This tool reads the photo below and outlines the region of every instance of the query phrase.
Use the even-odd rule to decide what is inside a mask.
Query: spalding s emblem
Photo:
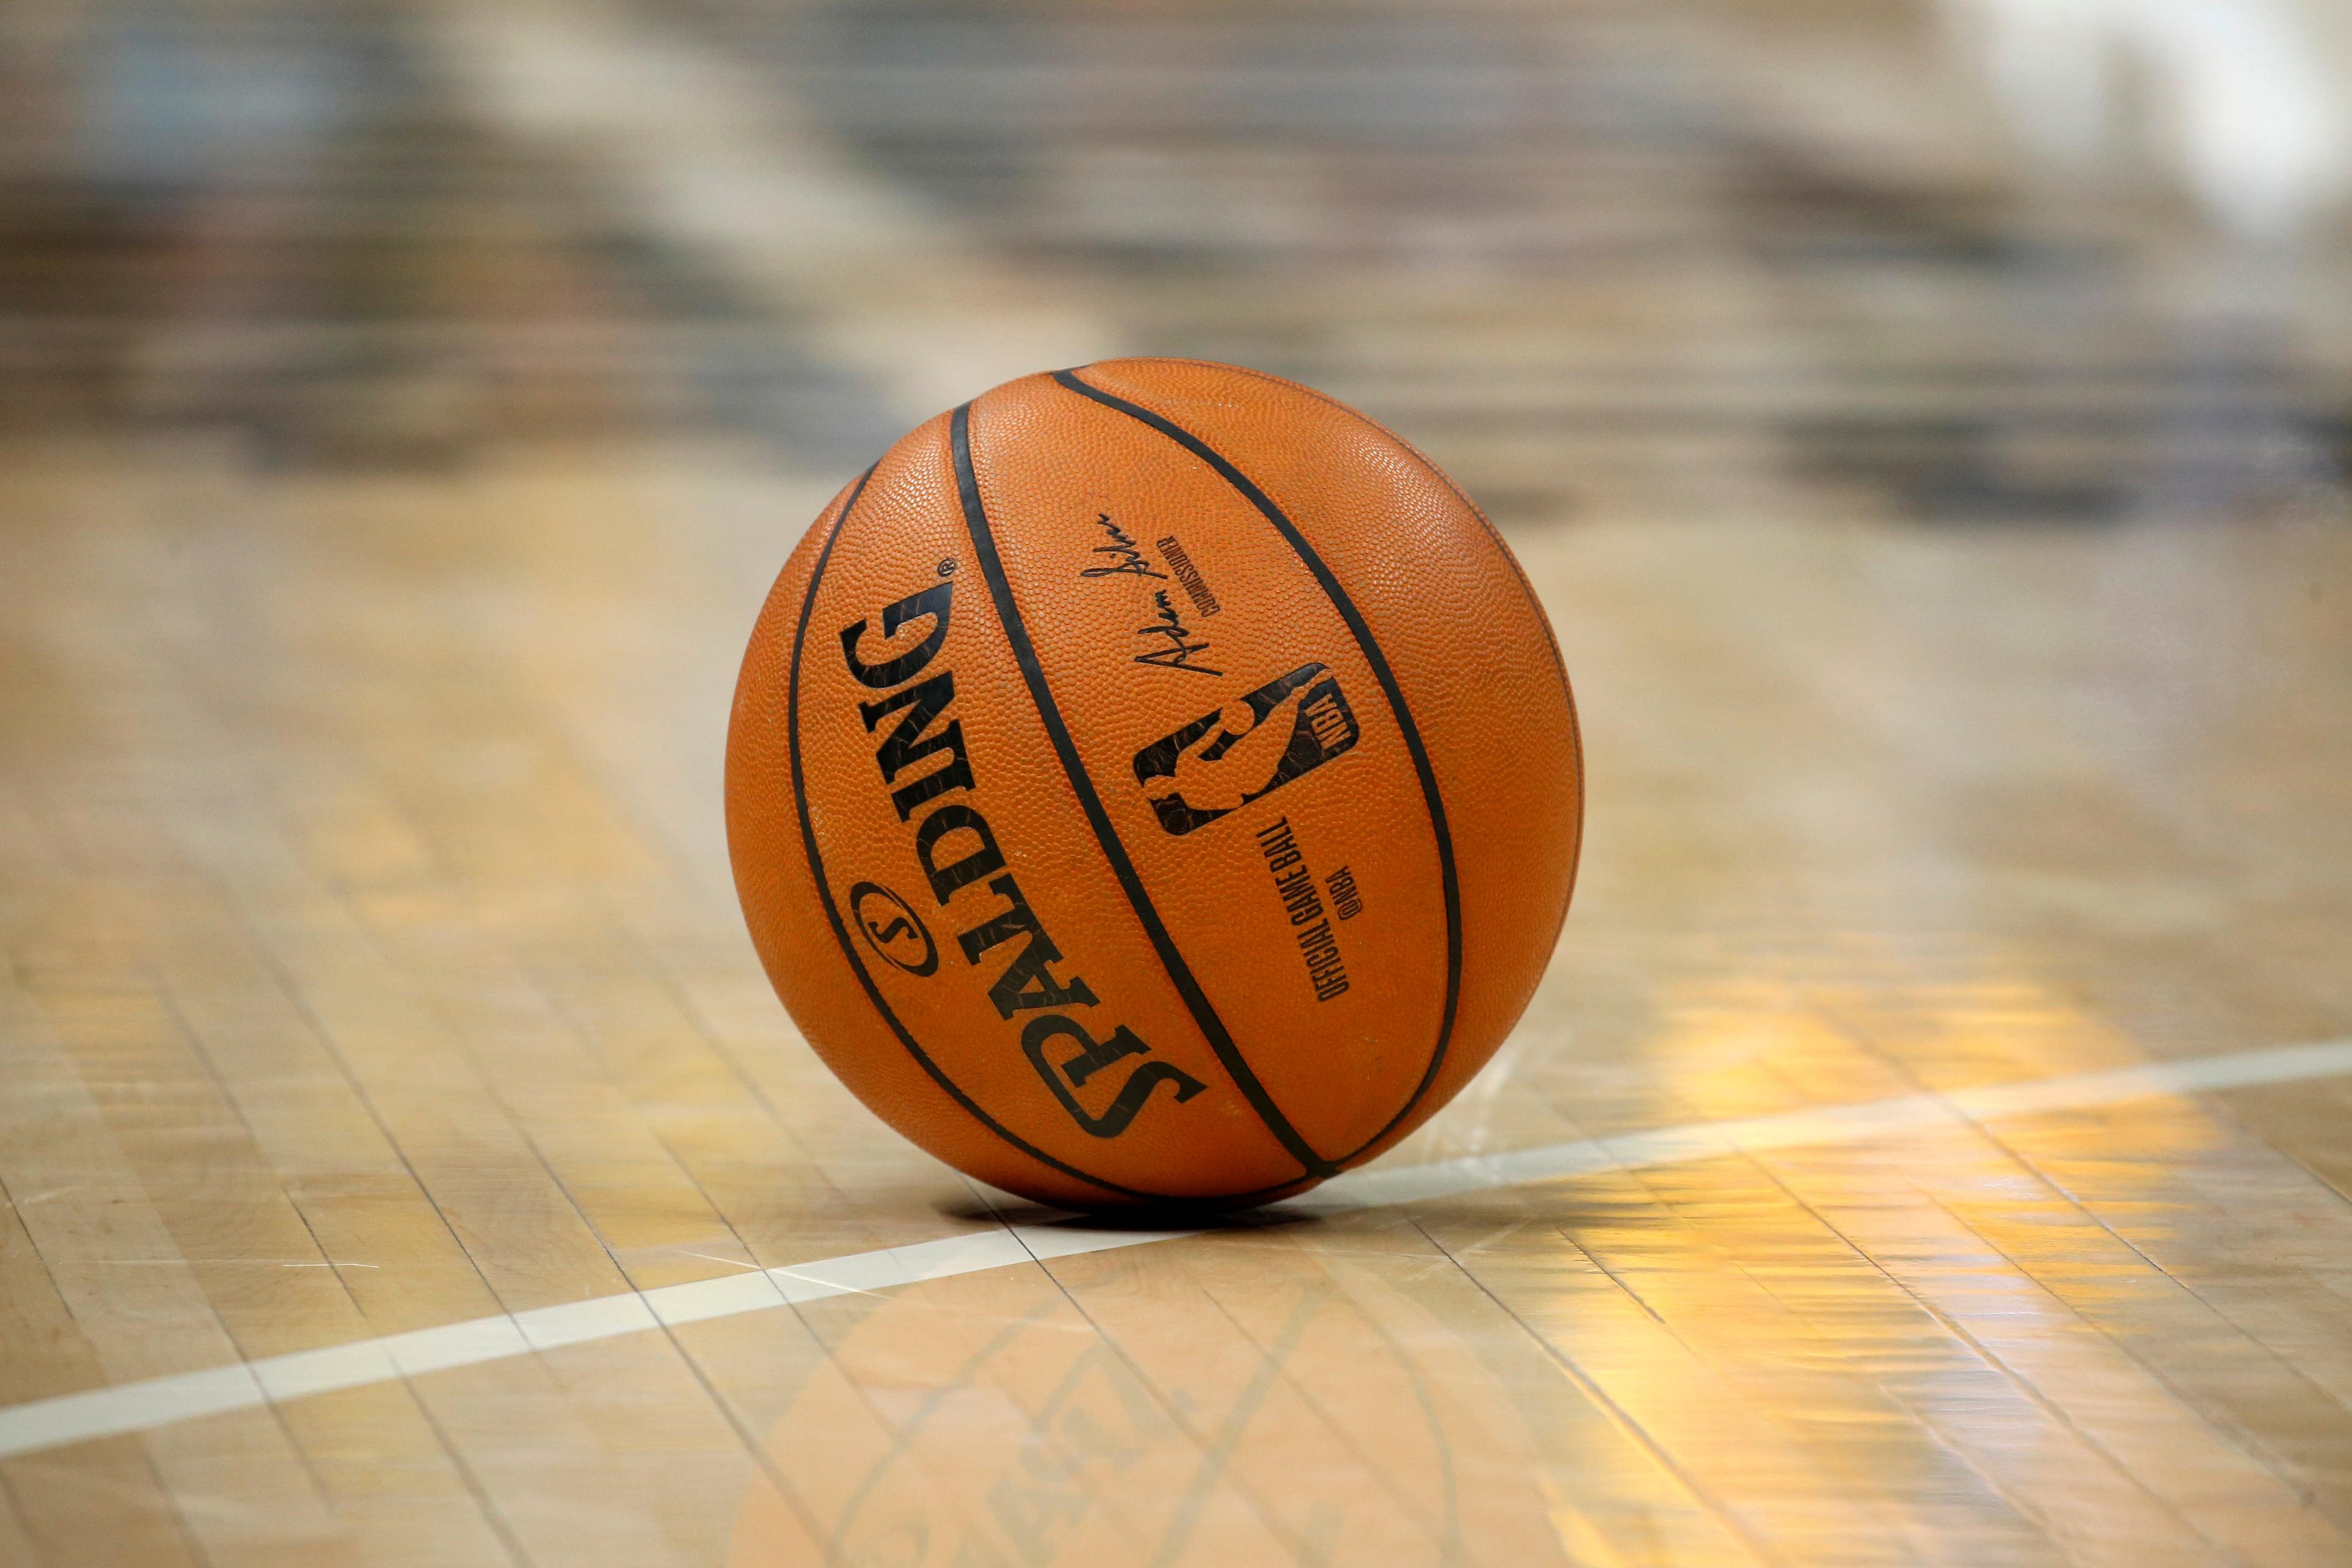
[[[939,968],[938,948],[927,928],[904,898],[873,882],[859,882],[849,891],[852,914],[871,949],[885,961],[910,975],[927,977]]]

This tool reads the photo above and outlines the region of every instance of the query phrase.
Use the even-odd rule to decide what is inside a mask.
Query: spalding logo
[[[913,854],[940,908],[967,923],[953,934],[968,965],[993,967],[1005,955],[985,994],[1003,1021],[1032,1012],[1022,1031],[1020,1049],[1065,1110],[1088,1135],[1108,1140],[1123,1132],[1164,1083],[1172,1090],[1160,1101],[1187,1102],[1207,1086],[1163,1060],[1141,1060],[1119,1071],[1105,1070],[1153,1048],[1124,1026],[1101,1040],[1060,1010],[1098,1006],[1097,994],[1073,968],[1022,888],[990,824],[975,804],[975,779],[960,720],[949,717],[955,701],[954,673],[926,670],[947,639],[955,582],[942,563],[943,580],[882,608],[877,661],[863,657],[870,625],[863,618],[842,629],[839,639],[848,671],[861,686],[887,694],[856,706],[866,731],[881,736],[875,761],[900,819],[914,824]],[[917,976],[933,973],[939,959],[929,935],[902,899],[874,883],[860,883],[850,891],[853,912],[870,946],[894,966]],[[929,630],[903,652],[891,642],[905,628],[929,620]],[[1090,1111],[1077,1096],[1081,1089],[1108,1105]]]
[[[859,882],[849,891],[852,914],[873,951],[887,963],[918,978],[931,975],[938,968],[939,957],[934,940],[918,915],[899,895],[873,882]]]

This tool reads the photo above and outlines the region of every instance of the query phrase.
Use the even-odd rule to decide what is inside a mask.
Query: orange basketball
[[[726,774],[730,856],[753,941],[785,1005],[825,1063],[881,1118],[942,1160],[996,1186],[1072,1208],[1163,1203],[1241,1206],[1297,1193],[1392,1145],[1446,1102],[1488,1058],[1531,997],[1566,914],[1580,839],[1583,781],[1571,696],[1547,620],[1509,552],[1478,510],[1414,449],[1356,413],[1293,383],[1217,363],[1133,359],[1012,382],[908,435],[829,507],[787,562],[754,628],[735,698]]]

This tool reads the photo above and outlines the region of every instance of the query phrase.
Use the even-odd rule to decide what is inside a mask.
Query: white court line
[[[681,1324],[774,1309],[781,1306],[1201,1234],[1201,1230],[1099,1229],[1079,1222],[1032,1224],[435,1327],[0,1408],[0,1458],[183,1421]],[[1970,1124],[2005,1116],[2093,1107],[2154,1096],[2352,1075],[2352,1039],[2192,1058],[2167,1064],[1649,1131],[1423,1165],[1348,1174],[1271,1213],[1334,1213],[1745,1152],[1858,1141],[1917,1129]]]

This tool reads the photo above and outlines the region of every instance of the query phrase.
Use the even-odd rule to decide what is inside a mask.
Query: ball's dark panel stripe
[[[1419,777],[1438,854],[1447,931],[1446,980],[1441,1022],[1431,1058],[1419,1084],[1397,1113],[1372,1138],[1336,1159],[1342,1165],[1380,1142],[1405,1119],[1428,1091],[1446,1058],[1458,1007],[1462,963],[1460,897],[1450,829],[1435,775],[1422,738],[1392,670],[1359,609],[1327,564],[1277,505],[1237,468],[1196,436],[1157,413],[1087,384],[1070,370],[1055,374],[1055,380],[1072,392],[1132,417],[1164,435],[1209,465],[1279,531],[1313,574],[1349,627],[1382,689],[1395,717]]]
[[[833,550],[875,469],[869,468],[836,519],[817,560],[801,607],[793,646],[788,689],[787,721],[792,784],[806,858],[838,944],[877,1011],[929,1076],[967,1112],[1009,1144],[1052,1169],[1112,1193],[1134,1198],[1171,1202],[1219,1200],[1183,1200],[1128,1187],[1087,1172],[1040,1150],[998,1122],[960,1089],[929,1055],[893,1012],[857,952],[833,896],[811,817],[804,782],[799,727],[801,659],[814,601]]]
[[[951,442],[959,489],[967,526],[1002,622],[1047,731],[1108,861],[1170,976],[1227,1073],[1273,1134],[1309,1174],[1329,1177],[1338,1168],[1318,1155],[1285,1117],[1245,1061],[1167,930],[1111,823],[1098,794],[1085,769],[1045,678],[1010,586],[978,489],[970,446],[970,404],[951,416]]]

